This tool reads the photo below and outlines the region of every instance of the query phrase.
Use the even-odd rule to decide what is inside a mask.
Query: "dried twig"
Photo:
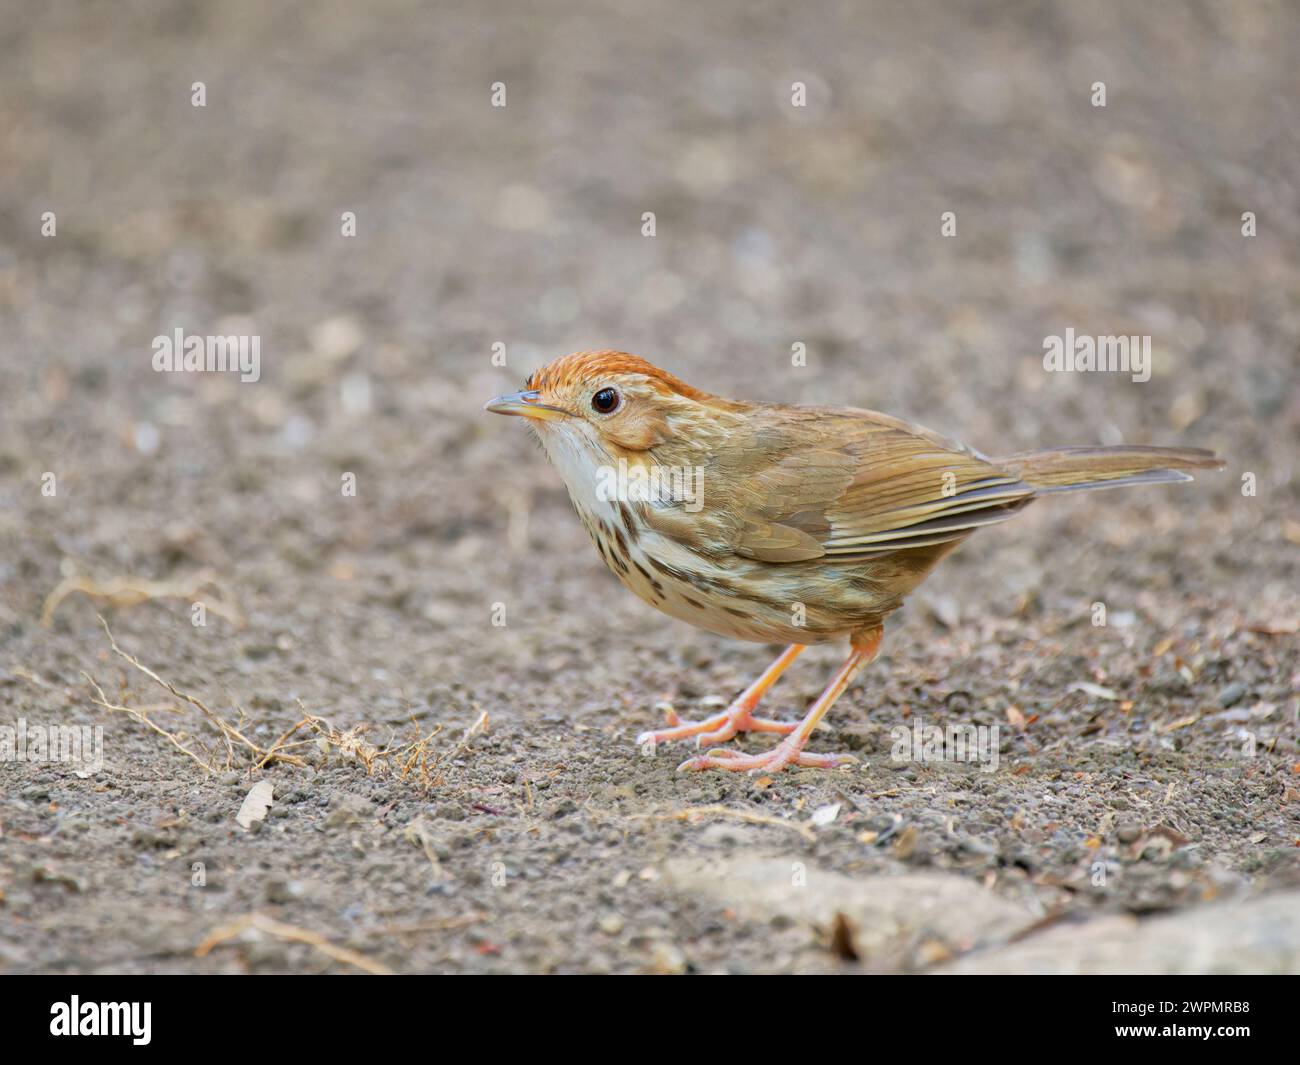
[[[236,747],[243,748],[255,762],[256,768],[261,768],[273,761],[279,761],[301,766],[307,764],[300,757],[286,753],[283,743],[299,726],[293,728],[268,749],[250,739],[237,727],[226,721],[196,696],[178,689],[136,658],[119,647],[105,619],[100,615],[99,620],[104,629],[113,652],[137,670],[151,679],[177,700],[196,709],[221,738],[226,748],[226,769],[234,764]],[[183,743],[177,734],[167,731],[150,719],[147,709],[128,707],[110,702],[94,678],[83,671],[83,675],[96,691],[97,697],[91,700],[105,709],[125,713],[166,738],[210,773],[218,772],[218,767],[208,760],[201,757]],[[243,724],[242,710],[238,721]]]
[[[455,757],[467,749],[471,740],[478,735],[488,731],[488,715],[486,711],[480,711],[479,717],[466,729],[456,747],[442,756],[438,761],[441,764]]]
[[[442,724],[407,742],[377,746],[364,738],[371,726],[363,723],[341,731],[327,719],[310,713],[299,699],[301,718],[266,748],[247,736],[245,715],[241,708],[233,723],[215,711],[197,696],[179,689],[118,645],[108,624],[101,615],[99,619],[114,653],[165,690],[181,707],[166,703],[150,706],[131,707],[110,701],[94,677],[81,673],[96,692],[91,701],[105,709],[126,714],[162,736],[211,774],[223,768],[213,759],[199,753],[183,732],[170,732],[151,719],[150,711],[174,711],[193,708],[225,745],[225,769],[230,769],[241,754],[247,761],[247,767],[259,771],[276,762],[302,767],[308,762],[294,751],[313,742],[361,761],[369,775],[390,767],[404,778],[415,774],[426,790],[434,784],[430,771],[466,748],[472,739],[486,729],[487,715],[483,712],[462,736],[456,747],[435,758],[430,753],[430,744],[443,730]],[[292,739],[307,730],[314,738]]]
[[[224,618],[237,628],[243,628],[244,618],[237,606],[222,597],[213,573],[205,569],[183,578],[161,581],[129,576],[120,576],[100,581],[84,576],[67,577],[48,594],[42,607],[41,625],[48,628],[58,607],[67,596],[79,592],[114,606],[128,607],[159,598],[179,598],[193,601],[205,589],[217,592],[217,596],[209,596],[204,602],[205,608],[214,614]]]
[[[122,705],[110,703],[102,689],[94,679],[82,670],[81,674],[95,690],[97,697],[92,699],[94,703],[108,710],[124,713],[166,738],[170,743],[196,762],[207,772],[214,774],[219,770],[182,743],[178,736],[165,730],[149,719],[146,714]]]
[[[198,697],[179,690],[133,656],[122,650],[118,645],[105,619],[100,615],[99,620],[109,640],[111,648],[117,655],[150,678],[176,698],[196,708],[220,733],[225,741],[229,755],[233,756],[233,745],[236,741],[254,753],[264,753],[262,748],[242,734],[239,730],[223,720],[202,701]]]
[[[345,756],[354,757],[362,763],[370,775],[390,765],[404,778],[417,771],[422,785],[428,788],[431,784],[429,773],[430,763],[428,748],[431,741],[442,732],[442,726],[438,725],[428,734],[405,743],[380,747],[363,739],[370,726],[363,723],[346,730],[340,730],[325,718],[307,713],[305,723],[316,733],[318,742],[336,749]]]
[[[303,943],[312,946],[335,961],[356,966],[366,972],[377,975],[391,975],[391,969],[355,951],[334,945],[320,934],[300,927],[282,923],[259,913],[250,913],[239,917],[229,923],[213,929],[195,951],[195,957],[204,957],[215,947],[253,929],[286,941]]]
[[[256,767],[258,769],[262,768],[277,755],[278,751],[285,749],[286,740],[305,725],[310,724],[310,715],[299,721],[277,739],[271,746]],[[288,745],[297,746],[301,744]]]

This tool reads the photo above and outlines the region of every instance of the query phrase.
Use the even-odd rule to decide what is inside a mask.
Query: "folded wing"
[[[765,457],[732,483],[742,484],[735,501],[733,550],[740,555],[771,562],[792,562],[820,558],[851,561],[961,540],[977,528],[1006,520],[1032,498],[1035,490],[1013,473],[967,448],[922,428],[875,412],[838,408],[773,408],[757,410],[756,438],[749,454]]]

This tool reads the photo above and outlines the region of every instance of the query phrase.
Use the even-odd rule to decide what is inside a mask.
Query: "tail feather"
[[[996,460],[997,465],[1017,475],[1040,493],[1192,481],[1191,475],[1180,471],[1187,469],[1215,469],[1223,467],[1224,461],[1211,451],[1193,448],[1167,448],[1132,445],[1111,447],[1070,446],[1018,453]]]

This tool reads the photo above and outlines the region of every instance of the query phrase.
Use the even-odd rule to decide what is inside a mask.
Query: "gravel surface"
[[[439,972],[1300,971],[1300,651],[1300,265],[1300,12],[1290,5],[777,4],[166,3],[109,4],[46,3],[0,21],[0,727],[103,726],[103,766],[14,758],[0,762],[0,969],[12,972],[317,972],[365,968]],[[888,629],[882,656],[834,708],[810,747],[856,752],[858,767],[760,777],[675,774],[685,749],[639,755],[632,740],[672,708],[695,717],[742,689],[776,649],[721,640],[660,616],[619,587],[588,542],[560,483],[521,427],[480,410],[552,356],[593,346],[638,352],[708,391],[756,400],[849,403],[901,414],[993,454],[1053,444],[1128,442],[1213,447],[1229,465],[1190,484],[1055,497],[976,537],[945,561]],[[1064,332],[1152,336],[1152,378],[1043,372],[1043,337]],[[261,379],[152,370],[155,336],[256,334]],[[997,726],[997,765],[895,758],[896,732],[918,724]],[[839,647],[809,650],[764,704],[774,717],[799,714],[838,663]],[[272,761],[215,731],[218,718],[264,753],[308,714],[329,722],[299,727]],[[275,789],[264,820],[235,821],[258,780]],[[178,699],[112,649],[100,613],[123,652],[208,709]]]

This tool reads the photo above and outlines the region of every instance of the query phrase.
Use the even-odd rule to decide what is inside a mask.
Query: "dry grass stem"
[[[258,913],[250,913],[239,917],[229,923],[213,929],[195,951],[195,957],[204,957],[214,948],[250,930],[255,930],[285,941],[303,943],[311,946],[333,960],[354,966],[374,975],[391,975],[391,969],[353,950],[335,945],[318,933],[296,926],[283,923]]]
[[[213,594],[202,600],[207,611],[227,620],[236,628],[242,628],[245,620],[238,607],[223,596],[212,571],[204,569],[186,577],[162,581],[126,576],[115,577],[100,581],[84,576],[67,577],[48,594],[42,607],[41,625],[48,628],[59,605],[70,595],[78,592],[117,607],[131,607],[154,599],[171,598],[195,601],[205,589]]]
[[[161,735],[211,774],[235,767],[237,750],[245,750],[252,765],[261,768],[275,761],[301,766],[307,764],[300,757],[287,753],[283,743],[299,726],[293,728],[268,749],[247,737],[241,729],[227,721],[196,696],[178,689],[132,655],[119,647],[105,619],[101,615],[100,620],[114,653],[160,686],[182,705],[194,708],[220,739],[226,750],[225,766],[220,766],[210,757],[201,756],[184,741],[185,733],[169,731],[152,720],[149,713],[163,711],[175,712],[177,708],[166,704],[134,708],[110,701],[94,678],[81,672],[96,692],[91,701],[107,710],[124,713]],[[244,723],[241,710],[238,724]]]
[[[407,742],[376,745],[366,738],[371,726],[363,722],[343,730],[323,717],[310,713],[298,699],[302,717],[266,747],[247,736],[245,716],[241,709],[233,722],[216,712],[199,697],[181,690],[118,645],[107,622],[99,617],[113,653],[167,692],[175,701],[131,707],[111,700],[91,674],[81,672],[93,689],[92,702],[106,710],[123,713],[157,733],[210,774],[238,767],[258,771],[276,763],[304,767],[308,761],[295,751],[315,743],[324,753],[332,751],[361,762],[369,775],[391,770],[404,779],[415,778],[426,791],[439,783],[438,771],[444,763],[466,749],[474,738],[487,730],[487,715],[484,711],[463,734],[455,747],[436,755],[430,744],[444,729],[439,725]],[[194,710],[225,750],[224,763],[207,752],[184,729],[168,730],[150,716],[157,713],[183,713]]]

